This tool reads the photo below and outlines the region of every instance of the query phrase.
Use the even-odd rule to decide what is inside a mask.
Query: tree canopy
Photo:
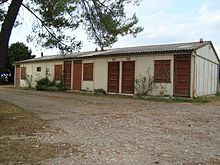
[[[33,33],[28,36],[28,41],[37,43],[39,45],[49,48],[57,48],[63,51],[69,52],[77,50],[81,48],[82,42],[76,40],[76,36],[72,36],[71,32],[82,26],[85,29],[89,39],[93,40],[100,48],[104,48],[112,46],[117,41],[119,36],[123,36],[129,34],[135,36],[144,29],[136,25],[138,20],[135,14],[131,18],[126,17],[125,6],[130,3],[135,5],[139,4],[139,0],[46,0],[0,0],[0,20],[1,24],[0,39],[0,69],[6,59],[6,48],[8,48],[8,44],[13,27],[17,24],[16,19],[17,16],[21,7],[31,13],[36,19],[32,26]]]
[[[35,58],[35,55],[32,55],[32,53],[31,49],[28,48],[25,44],[20,42],[16,42],[16,43],[11,44],[9,48],[9,51],[8,56],[9,54],[8,63],[11,67],[12,65],[15,61],[19,61],[28,59]]]
[[[0,84],[6,84],[13,83],[14,79],[14,68],[13,64],[15,61],[19,61],[29,59],[35,58],[35,55],[32,55],[32,51],[23,43],[18,42],[16,43],[11,44],[8,50],[8,56],[6,66],[0,73]]]

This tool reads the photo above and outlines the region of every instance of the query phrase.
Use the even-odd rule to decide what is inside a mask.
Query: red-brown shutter
[[[21,67],[21,79],[26,79],[26,67]]]
[[[84,63],[83,66],[83,80],[86,81],[93,81],[93,63]]]
[[[170,60],[155,60],[154,63],[154,82],[163,83],[169,83],[170,81]]]

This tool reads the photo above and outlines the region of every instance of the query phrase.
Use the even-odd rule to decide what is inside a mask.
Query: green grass
[[[197,103],[207,103],[211,101],[208,97],[198,97],[193,99],[189,98],[177,98],[171,99],[175,102],[182,102]]]
[[[165,97],[157,96],[146,96],[128,95],[112,94],[108,94],[108,93],[100,95],[101,94],[96,94],[95,92],[89,91],[82,91],[78,92],[74,91],[66,91],[64,92],[62,91],[60,92],[73,94],[80,95],[84,95],[100,97],[105,97],[119,99],[128,99],[128,98],[140,100],[144,100],[160,102],[173,103],[184,103],[182,102],[189,103],[195,103],[199,104],[208,103],[219,103],[220,105],[220,92],[215,95],[199,97],[195,98],[191,99],[193,98],[174,97],[168,97],[170,96]],[[55,92],[57,92],[56,90]]]
[[[173,103],[184,103],[182,102],[189,103],[195,103],[199,104],[208,103],[213,103],[215,102],[220,103],[220,93],[217,93],[216,95],[193,98],[175,97],[172,98],[168,96],[167,97],[153,96],[148,96],[126,95],[114,94],[98,95],[93,92],[88,92],[84,91],[80,92],[71,91],[67,93],[70,93],[82,95],[92,95],[98,97],[105,97],[119,99],[124,99],[131,98],[139,100],[144,100],[160,102]]]
[[[147,96],[148,97],[142,96],[137,96],[136,98],[141,100],[145,100],[161,102],[172,103],[180,103],[184,102],[189,103],[197,103],[199,104],[212,102],[216,102],[220,103],[220,93],[218,93],[214,96],[215,95],[210,96],[206,96],[194,98],[193,99],[191,98],[187,98],[177,97],[173,98],[165,97]]]
[[[142,100],[154,101],[159,102],[173,103],[180,102],[187,102],[191,103],[193,99],[187,98],[174,98],[166,97],[152,96],[138,96],[135,98]]]

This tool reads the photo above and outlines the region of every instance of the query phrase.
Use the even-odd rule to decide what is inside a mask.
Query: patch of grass
[[[220,97],[220,92],[216,93],[216,96],[219,97]]]
[[[41,120],[34,114],[30,112],[22,110],[21,108],[17,107],[6,102],[0,100],[0,123],[1,127],[0,132],[0,136],[11,135],[19,135],[19,136],[24,134],[29,135],[36,132],[38,130],[40,130],[47,125],[46,124]]]
[[[193,99],[191,98],[177,97],[173,97],[173,98],[169,96],[164,97],[158,96],[151,96],[133,95],[128,95],[114,94],[110,94],[106,93],[99,89],[98,88],[96,92],[80,91],[81,92],[75,91],[66,91],[67,93],[79,95],[85,95],[90,96],[92,95],[98,97],[103,97],[119,99],[125,99],[132,98],[140,100],[144,100],[160,102],[173,103],[183,103],[181,102],[190,103],[196,103],[200,104],[207,103],[215,103],[220,104],[220,93],[215,94],[217,95],[206,96],[194,98]],[[54,91],[57,92],[59,91]]]
[[[22,89],[27,90],[35,90],[35,88],[26,87],[22,87]]]
[[[26,111],[20,108],[0,100],[0,128],[1,126],[0,133],[0,164],[40,164],[41,161],[51,158],[54,158],[60,155],[67,157],[77,152],[77,146],[66,143],[58,143],[54,144],[48,143],[41,143],[36,135],[42,134],[45,132],[49,132],[55,134],[57,130],[49,126],[45,121],[41,119],[35,114],[29,111]]]
[[[206,103],[211,102],[211,101],[210,97],[198,97],[193,99],[192,98],[192,103]]]
[[[140,100],[145,100],[158,102],[173,103],[184,103],[182,102],[189,103],[195,103],[199,104],[210,103],[215,103],[220,104],[220,93],[218,93],[214,96],[215,95],[210,96],[206,96],[194,98],[192,99],[193,98],[176,97],[172,97],[172,98],[169,96],[165,97],[157,96],[151,96],[133,95],[129,95],[111,94],[107,94],[109,93],[104,94],[100,94],[99,90],[97,95],[97,93],[93,93],[84,91],[80,92],[72,91],[68,91],[68,93],[76,94],[81,95],[86,95],[90,96],[93,95],[97,97],[103,97],[119,99],[125,99],[132,98]]]
[[[199,103],[199,104],[203,103],[207,103],[212,102],[217,99],[218,96],[209,96],[199,97],[192,99],[192,98],[176,97],[172,98],[168,97],[150,96],[138,96],[136,97],[137,99],[146,100],[159,102],[174,103],[180,103],[184,102],[189,103]],[[219,96],[219,100],[220,102],[220,98]]]
[[[40,143],[36,140],[32,139],[18,139],[16,140],[8,138],[4,138],[0,140],[1,151],[0,152],[1,157],[0,158],[0,163],[3,163],[8,164],[9,162],[17,164],[40,164],[41,161],[51,158],[54,158],[58,156],[58,155],[62,155],[63,157],[67,157],[71,154],[73,154],[77,151],[77,147],[70,144],[60,143],[51,144],[49,143],[44,144]]]
[[[175,102],[180,102],[195,103],[207,103],[211,101],[206,97],[198,97],[193,99],[191,98],[172,98],[171,100]]]

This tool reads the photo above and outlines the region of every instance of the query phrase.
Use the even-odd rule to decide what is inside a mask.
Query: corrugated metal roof
[[[134,54],[153,53],[172,52],[178,52],[189,51],[189,52],[197,49],[207,44],[211,43],[211,41],[206,41],[202,42],[193,42],[183,43],[171,44],[155,45],[143,46],[129,47],[110,49],[102,51],[93,51],[81,52],[70,54],[64,55],[60,55],[46,56],[33,59],[26,60],[17,62],[15,63],[21,63],[43,61],[64,59],[79,58],[87,57],[104,56],[119,55]]]

